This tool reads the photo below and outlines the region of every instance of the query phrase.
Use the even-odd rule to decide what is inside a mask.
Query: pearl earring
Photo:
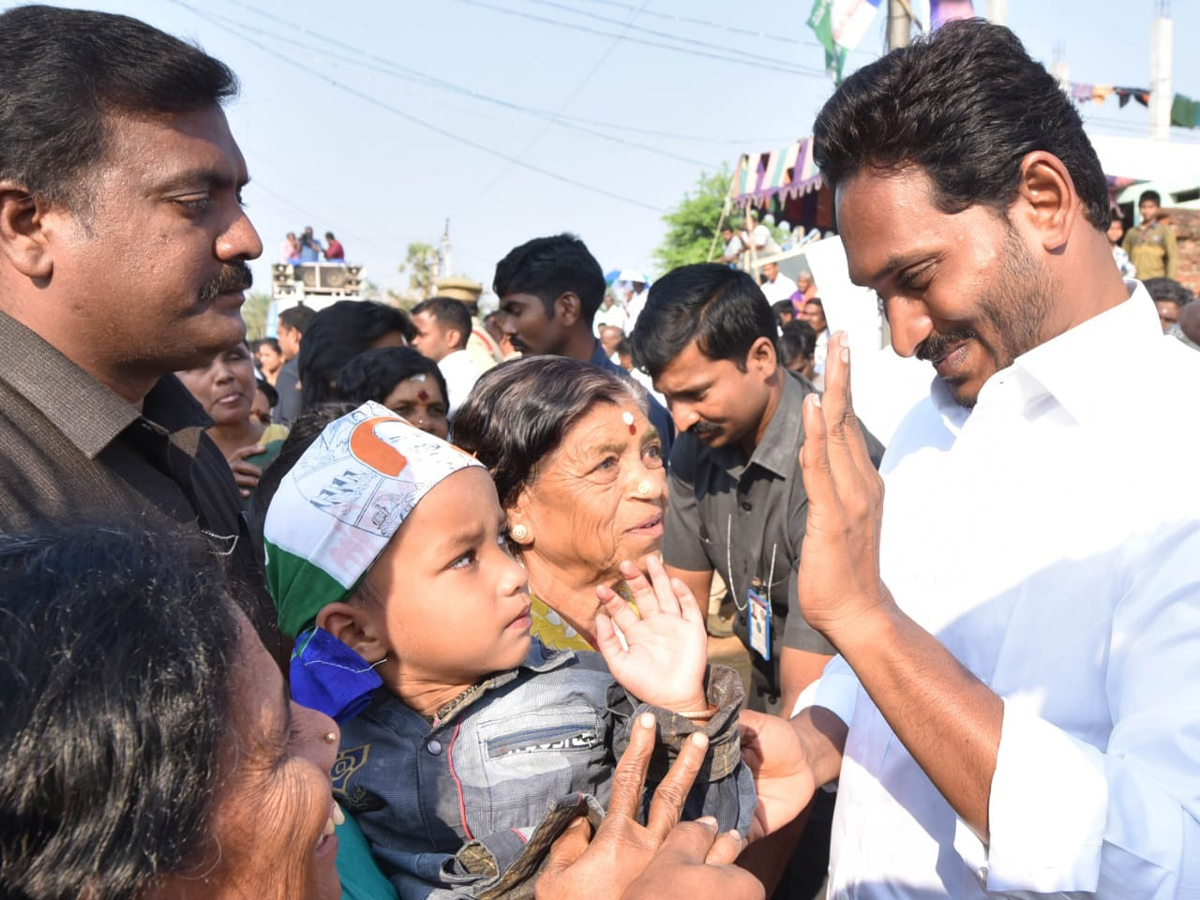
[[[518,542],[524,542],[528,537],[528,529],[523,525],[519,524],[512,527],[511,531],[511,535],[514,540]]]

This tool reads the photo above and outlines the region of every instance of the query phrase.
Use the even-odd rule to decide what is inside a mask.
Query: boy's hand
[[[622,562],[620,568],[639,611],[635,613],[625,600],[604,585],[596,588],[604,608],[596,616],[597,645],[616,680],[640,701],[676,712],[700,712],[709,706],[702,686],[707,659],[707,638],[703,616],[692,594],[681,580],[669,578],[657,556],[648,556],[645,561],[650,580],[629,561]],[[623,633],[626,647],[616,633],[616,627]]]

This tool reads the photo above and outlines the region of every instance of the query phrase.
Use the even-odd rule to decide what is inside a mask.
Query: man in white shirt
[[[466,398],[482,373],[467,351],[467,342],[471,334],[472,324],[470,312],[462,302],[448,297],[435,297],[418,303],[412,310],[412,319],[418,333],[412,344],[421,354],[437,363],[447,384],[450,416]]]
[[[814,128],[818,164],[834,198],[852,279],[880,295],[898,354],[929,359],[938,373],[929,396],[900,424],[876,477],[850,410],[848,350],[841,335],[830,342],[824,399],[805,406],[802,466],[810,504],[798,585],[801,612],[840,652],[799,702],[790,724],[746,713],[747,757],[758,772],[761,824],[771,831],[790,819],[820,785],[839,779],[830,864],[829,896],[875,898],[1082,896],[1171,899],[1200,893],[1200,527],[1200,482],[1183,480],[1161,455],[1200,447],[1200,358],[1162,334],[1143,287],[1116,272],[1105,233],[1110,221],[1105,179],[1069,99],[1006,29],[972,19],[952,24],[852,75],[823,109]],[[1121,358],[1133,377],[1112,379],[1113,358]]]
[[[771,262],[763,265],[761,271],[763,277],[761,289],[770,304],[774,304],[781,301],[790,301],[792,296],[798,289],[796,282],[781,273],[777,263]]]
[[[717,262],[725,264],[736,265],[745,251],[741,238],[736,234],[734,229],[731,225],[727,224],[722,227],[721,238],[723,245],[723,251],[722,256],[718,258]]]

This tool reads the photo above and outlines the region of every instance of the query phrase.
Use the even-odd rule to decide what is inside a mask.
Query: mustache
[[[958,343],[977,338],[977,333],[969,328],[944,334],[933,333],[919,346],[915,354],[917,358],[926,361],[931,361],[939,359],[944,356],[948,347]]]
[[[698,439],[702,439],[706,436],[712,436],[720,433],[720,427],[711,423],[702,421],[698,421],[689,428],[688,432]]]
[[[221,293],[244,291],[253,285],[253,275],[248,265],[243,261],[224,264],[220,275],[203,286],[200,291],[200,300],[204,303],[213,303]]]

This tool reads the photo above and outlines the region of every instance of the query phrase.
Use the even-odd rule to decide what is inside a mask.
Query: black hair
[[[1019,39],[1008,28],[973,19],[952,22],[852,74],[821,110],[814,125],[815,158],[827,186],[834,188],[864,170],[900,170],[913,165],[928,175],[934,187],[934,204],[952,214],[981,203],[1003,214],[1018,197],[1022,159],[1032,151],[1047,151],[1061,160],[1069,172],[1089,222],[1102,232],[1110,226],[1107,181],[1075,106],[1043,66],[1029,57]]]
[[[161,875],[187,871],[213,857],[211,823],[223,746],[230,740],[232,666],[242,650],[236,614],[218,570],[193,538],[136,529],[127,525],[47,527],[24,536],[0,535],[0,829],[0,896],[15,898],[97,897],[106,900],[136,900]]]
[[[256,378],[256,389],[262,392],[266,397],[270,408],[274,408],[278,405],[279,397],[277,390],[269,382],[262,378]]]
[[[237,93],[237,79],[229,68],[197,48],[134,18],[106,13],[33,5],[14,8],[0,15],[0,178],[14,181],[34,195],[81,213],[90,207],[89,170],[106,159],[110,137],[105,118],[115,113],[144,114],[184,113],[219,104]]]
[[[1143,279],[1143,284],[1153,300],[1157,302],[1171,302],[1182,308],[1194,300],[1195,296],[1189,289],[1174,279],[1163,277]]]
[[[645,412],[648,408],[646,395],[638,385],[607,370],[567,357],[541,355],[505,362],[484,373],[451,420],[451,442],[474,456],[491,471],[502,506],[509,509],[516,501],[521,488],[536,478],[538,463],[558,447],[569,430],[598,403],[620,404],[633,399]]]
[[[783,327],[779,342],[779,353],[782,364],[786,367],[798,357],[810,358],[814,356],[817,339],[817,335],[814,329],[806,321],[794,320]]]
[[[258,560],[263,563],[263,531],[268,508],[283,479],[327,425],[356,409],[361,404],[342,401],[330,401],[302,410],[290,424],[289,432],[276,456],[265,468],[251,496],[247,510],[248,527]]]
[[[655,379],[693,340],[705,356],[714,360],[731,360],[744,372],[747,357],[755,341],[765,337],[775,346],[777,328],[771,307],[754,279],[745,272],[716,263],[701,263],[679,267],[658,280],[650,290],[647,302],[631,335],[635,364]]]
[[[412,315],[426,312],[437,321],[441,328],[457,330],[460,335],[458,349],[465,348],[472,332],[472,323],[471,314],[465,303],[453,298],[438,296],[419,302],[412,310]]]
[[[298,354],[298,367],[302,390],[302,406],[307,407],[335,398],[336,374],[351,358],[368,349],[387,334],[395,332],[402,334],[406,341],[411,341],[417,332],[407,314],[398,308],[371,301],[341,300],[317,312],[308,324]]]
[[[256,342],[255,350],[265,345],[271,347],[278,355],[282,352],[277,338],[273,337],[268,337]]]
[[[314,309],[301,305],[297,305],[280,312],[278,320],[279,326],[294,329],[304,334],[309,323],[316,313]]]
[[[594,317],[602,302],[606,286],[601,266],[579,238],[568,233],[533,239],[510,251],[497,265],[493,285],[494,292],[501,298],[509,293],[527,293],[540,297],[548,318],[555,316],[554,304],[558,297],[567,292],[574,293],[580,299],[582,324],[590,331]]]
[[[790,300],[781,300],[771,305],[771,310],[777,321],[778,321],[783,314],[794,315],[795,311],[793,306]]]
[[[627,337],[623,337],[617,344],[615,348],[615,352],[619,357],[622,356],[628,355],[632,357],[633,350],[631,341]]]
[[[438,365],[411,347],[394,348],[390,347],[368,350],[352,358],[337,374],[336,396],[356,406],[367,401],[383,403],[401,381],[420,375],[433,379],[447,403],[449,395],[445,379]]]
[[[1144,190],[1139,197],[1139,207],[1142,202],[1150,201],[1153,202],[1157,205],[1161,206],[1161,197],[1158,191],[1152,190]]]
[[[327,231],[324,236],[330,240],[336,240],[335,235],[331,231]]]
[[[821,308],[823,312],[823,303],[819,297],[814,297],[805,301],[805,305],[814,304]]]

